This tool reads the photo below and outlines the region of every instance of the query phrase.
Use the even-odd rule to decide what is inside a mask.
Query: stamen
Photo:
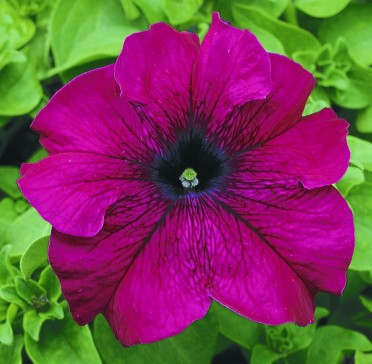
[[[180,178],[179,178],[184,188],[187,189],[195,188],[199,183],[198,179],[196,178],[197,176],[197,174],[195,170],[191,168],[186,168],[184,172],[181,174]]]

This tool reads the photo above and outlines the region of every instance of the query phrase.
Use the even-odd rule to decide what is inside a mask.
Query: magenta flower
[[[178,333],[194,321],[203,317],[214,299],[249,319],[268,324],[292,322],[303,326],[313,322],[314,298],[318,290],[340,294],[344,288],[354,243],[352,215],[349,207],[332,184],[339,180],[347,169],[349,156],[346,138],[348,124],[328,108],[307,117],[300,116],[315,82],[311,74],[286,57],[266,53],[252,34],[229,26],[215,12],[210,30],[200,46],[196,34],[176,31],[166,24],[155,24],[148,30],[128,37],[116,64],[89,72],[78,77],[61,89],[38,115],[32,126],[41,136],[41,143],[50,155],[36,164],[23,165],[19,186],[29,201],[53,227],[49,252],[50,262],[61,282],[63,293],[77,322],[84,325],[102,311],[119,339],[125,345],[151,342]]]

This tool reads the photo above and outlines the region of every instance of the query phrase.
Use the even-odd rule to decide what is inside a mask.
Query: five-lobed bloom
[[[179,32],[162,23],[152,25],[149,30],[128,37],[116,64],[88,72],[74,79],[57,93],[35,119],[32,128],[41,134],[41,142],[50,156],[36,164],[23,164],[19,186],[29,201],[53,227],[49,252],[50,263],[61,281],[62,291],[78,324],[86,324],[102,311],[123,345],[152,342],[180,332],[194,321],[203,317],[214,299],[249,319],[268,324],[292,322],[303,326],[313,322],[314,298],[319,290],[340,294],[345,286],[347,269],[351,259],[354,243],[352,214],[345,201],[331,184],[339,180],[348,168],[349,156],[346,138],[348,124],[329,109],[302,118],[305,103],[315,83],[311,74],[286,57],[266,52],[251,33],[231,27],[214,13],[211,27],[201,45],[195,33]]]

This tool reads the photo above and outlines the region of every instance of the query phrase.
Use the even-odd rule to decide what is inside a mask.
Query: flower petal
[[[254,174],[255,178],[262,180],[271,179],[283,180],[287,178],[300,181],[305,187],[310,189],[336,183],[344,174],[348,167],[350,155],[346,139],[348,124],[343,119],[338,119],[336,114],[330,109],[324,109],[318,113],[304,117],[294,126],[268,142],[261,147],[250,151],[239,158],[239,169],[241,173]]]
[[[219,237],[213,245],[208,245],[210,260],[210,282],[208,290],[211,297],[241,315],[258,322],[273,325],[288,322],[294,322],[300,325],[306,325],[313,322],[315,292],[296,273],[292,268],[260,235],[259,231],[255,229],[233,211],[219,202],[213,209],[213,219],[220,232]]]
[[[160,220],[167,208],[167,202],[161,200],[156,192],[148,185],[143,186],[139,185],[136,190],[131,185],[123,199],[108,211],[103,229],[95,236],[86,238],[62,234],[54,229],[52,231],[49,253],[49,259],[53,269],[60,279],[63,294],[69,304],[70,309],[75,320],[80,324],[86,324],[102,311],[108,303],[144,241],[151,233],[154,227]]]
[[[219,195],[218,199],[232,214],[240,219],[256,235],[290,266],[307,285],[315,289],[340,294],[346,285],[346,272],[351,260],[354,246],[354,231],[352,213],[346,202],[335,188],[330,186],[309,190],[295,184],[285,185],[278,181],[272,182],[250,183],[239,178],[235,180],[235,184]]]
[[[43,218],[52,224],[58,231],[68,234],[80,236],[91,236],[97,234],[102,227],[105,213],[108,207],[118,200],[121,195],[125,194],[130,185],[130,181],[142,178],[141,172],[135,165],[123,160],[85,153],[63,153],[53,155],[24,169],[25,174],[19,179],[18,183],[22,192],[32,205],[36,208]]]
[[[192,78],[193,92],[192,96],[194,103],[195,119],[199,121],[224,121],[228,113],[235,107],[252,100],[264,99],[268,94],[271,88],[270,69],[270,61],[267,53],[262,47],[254,35],[247,30],[236,29],[220,19],[218,12],[214,12],[212,18],[212,24],[201,45]]]
[[[122,93],[130,102],[134,104],[142,119],[153,123],[159,134],[167,136],[168,142],[171,135],[175,137],[173,128],[183,128],[189,120],[190,103],[191,72],[199,47],[198,37],[194,34],[186,32],[179,32],[173,29],[169,25],[162,23],[152,24],[149,30],[131,35],[125,41],[122,52],[115,65],[115,77],[121,89]]]
[[[209,134],[214,137],[219,145],[224,148],[232,155],[260,146],[287,130],[297,123],[301,117],[306,102],[315,84],[315,80],[313,76],[301,66],[288,58],[277,54],[270,54],[272,85],[271,91],[265,100],[254,101],[246,103],[244,106],[230,114],[229,118],[221,122],[214,121],[208,125]]]
[[[41,134],[41,143],[49,153],[80,152],[86,152],[110,156],[143,159],[147,156],[150,149],[156,149],[156,141],[153,137],[154,131],[150,125],[140,121],[132,106],[120,96],[120,91],[114,79],[114,65],[90,71],[75,78],[56,93],[45,107],[39,113],[32,124],[32,128]]]
[[[203,269],[197,262],[207,259],[205,247],[209,242],[208,224],[203,221],[203,215],[199,214],[197,207],[187,206],[178,203],[159,225],[147,245],[138,255],[135,261],[124,277],[106,310],[105,314],[117,337],[125,345],[131,345],[139,343],[147,343],[162,339],[180,332],[194,321],[205,316],[211,302],[205,289],[206,279],[202,273]]]

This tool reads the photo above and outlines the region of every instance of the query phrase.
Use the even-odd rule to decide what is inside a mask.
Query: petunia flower
[[[177,31],[162,23],[152,25],[149,30],[129,36],[116,63],[81,75],[63,87],[37,116],[31,127],[41,135],[41,143],[50,155],[39,163],[23,165],[19,185],[26,198],[53,227],[49,252],[50,263],[61,281],[62,290],[75,320],[83,326],[102,311],[120,341],[125,345],[151,342],[176,334],[206,314],[213,299],[250,320],[273,325],[289,322],[306,325],[314,321],[314,298],[319,290],[339,294],[343,291],[354,244],[352,213],[347,204],[332,184],[341,178],[348,166],[349,152],[346,141],[348,124],[328,108],[303,118],[302,111],[315,82],[311,74],[285,56],[267,53],[249,31],[234,28],[223,21],[214,13],[211,27],[201,45],[195,34]]]

